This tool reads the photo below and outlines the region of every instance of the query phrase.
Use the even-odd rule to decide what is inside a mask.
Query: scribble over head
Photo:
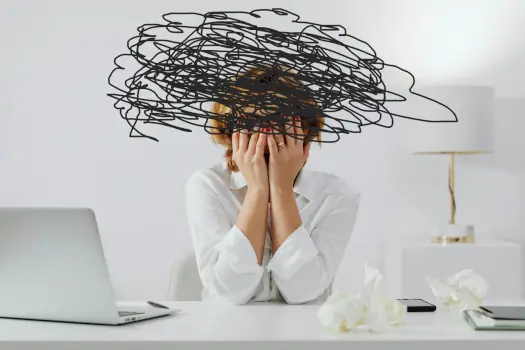
[[[258,65],[253,67],[249,67],[240,72],[228,86],[218,100],[212,104],[211,111],[212,116],[208,121],[209,131],[214,142],[225,147],[225,156],[228,167],[231,171],[236,172],[238,168],[232,158],[232,133],[237,131],[250,133],[259,128],[271,128],[273,133],[284,133],[290,125],[289,117],[299,116],[305,136],[294,135],[287,132],[291,136],[303,139],[305,145],[313,141],[321,141],[320,131],[324,122],[324,117],[308,87],[297,79],[296,73],[293,69],[282,66],[269,67]]]
[[[346,29],[339,25],[318,24],[300,20],[299,16],[283,9],[261,9],[248,12],[169,13],[162,16],[163,22],[144,24],[137,28],[137,34],[127,41],[127,51],[115,58],[115,66],[107,80],[114,91],[108,95],[115,100],[114,106],[131,128],[130,136],[157,139],[142,132],[139,128],[161,126],[191,133],[191,126],[202,127],[209,133],[226,132],[212,127],[216,125],[231,131],[240,126],[252,128],[271,119],[281,120],[281,116],[300,114],[305,125],[312,125],[322,122],[316,118],[322,111],[323,142],[337,142],[342,134],[359,133],[363,127],[373,125],[391,128],[395,117],[424,121],[457,122],[455,114],[447,107],[412,91],[416,80],[411,73],[394,65],[384,62],[366,42],[346,33]],[[430,104],[437,108],[436,114],[428,110]],[[313,131],[308,134],[312,141]]]

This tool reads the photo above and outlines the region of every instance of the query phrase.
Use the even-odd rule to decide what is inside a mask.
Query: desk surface
[[[0,319],[0,350],[21,349],[57,350],[64,349],[110,349],[114,350],[127,349],[226,349],[230,350],[250,348],[307,349],[351,349],[419,349],[430,344],[432,349],[499,349],[525,349],[525,332],[513,331],[473,331],[457,312],[438,311],[434,313],[408,313],[405,325],[394,328],[383,334],[357,333],[336,334],[322,328],[316,314],[320,305],[291,305],[264,303],[239,306],[193,302],[172,302],[165,305],[183,310],[176,315],[120,326],[103,326],[20,320]],[[126,305],[147,305],[144,303],[122,303]]]

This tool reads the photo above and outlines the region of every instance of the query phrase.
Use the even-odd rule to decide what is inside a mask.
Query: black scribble
[[[317,24],[300,20],[298,15],[283,9],[262,9],[246,12],[170,13],[162,15],[163,23],[142,25],[137,29],[138,33],[127,42],[128,52],[115,57],[115,66],[107,81],[116,91],[107,95],[116,100],[114,106],[131,127],[130,137],[144,137],[159,140],[138,130],[140,125],[153,124],[190,132],[192,126],[203,128],[210,134],[221,131],[209,124],[212,119],[221,120],[230,132],[245,129],[270,126],[272,121],[281,126],[287,122],[286,116],[300,116],[303,121],[324,116],[325,122],[321,129],[324,142],[337,142],[340,134],[359,133],[364,126],[375,125],[389,128],[393,126],[393,116],[426,122],[457,122],[457,116],[450,108],[439,102],[414,92],[415,78],[410,72],[397,66],[385,63],[368,43],[348,34],[343,26]],[[263,68],[270,73],[258,80],[238,77],[252,68]],[[230,108],[231,114],[215,115],[210,108],[215,101]],[[300,91],[280,82],[289,78],[299,80],[307,89]],[[401,75],[387,87],[385,76],[387,69]],[[403,112],[403,105],[415,101],[420,107]],[[315,105],[303,103],[309,96],[316,101]],[[429,108],[439,108],[438,113],[429,112]],[[253,106],[252,110],[246,111],[246,106]]]

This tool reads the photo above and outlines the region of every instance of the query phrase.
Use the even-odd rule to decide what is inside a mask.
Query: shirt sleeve
[[[305,303],[316,299],[323,294],[332,283],[341,262],[356,221],[360,197],[358,193],[327,197],[323,205],[331,206],[327,214],[310,232],[302,225],[293,232],[283,243],[270,260],[268,266],[283,298],[287,303],[294,304]]]
[[[198,174],[193,174],[186,184],[186,213],[191,234],[200,276],[203,286],[215,297],[225,299],[234,304],[243,304],[249,301],[255,293],[264,273],[264,268],[258,264],[257,257],[249,240],[237,226],[231,224],[225,211],[216,194],[206,179]]]

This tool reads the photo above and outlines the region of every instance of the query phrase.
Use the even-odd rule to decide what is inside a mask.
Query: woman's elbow
[[[205,281],[204,286],[207,291],[207,294],[211,295],[214,299],[218,299],[234,305],[242,305],[247,303],[256,295],[262,280],[264,270],[261,268],[249,273],[238,273],[228,265],[218,265],[201,272],[201,280]]]
[[[212,293],[215,297],[224,301],[230,304],[237,305],[243,305],[249,302],[253,298],[257,284],[255,283],[235,284],[237,283],[224,284],[216,280],[212,287],[213,292]]]
[[[287,304],[303,304],[315,301],[325,294],[328,288],[323,282],[322,284],[319,284],[307,286],[296,286],[292,285],[286,288],[280,288],[282,297]]]

